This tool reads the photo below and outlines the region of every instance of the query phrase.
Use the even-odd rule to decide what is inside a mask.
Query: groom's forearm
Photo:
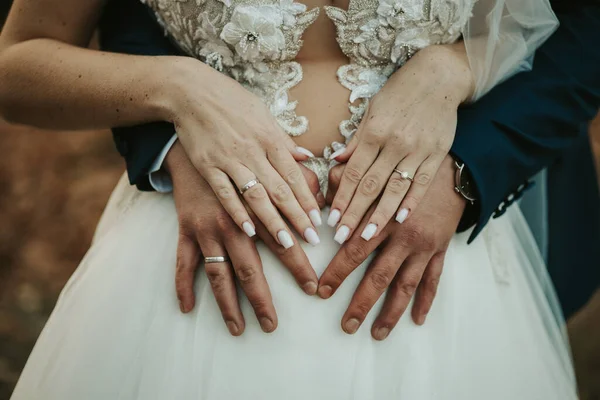
[[[111,0],[107,5],[99,24],[101,48],[108,51],[128,54],[161,56],[166,55],[181,55],[179,51],[165,35],[162,29],[150,14],[149,9],[138,0]],[[174,125],[160,121],[142,125],[113,129],[113,135],[117,148],[126,161],[129,180],[141,190],[153,190],[148,175],[151,166],[175,132]]]
[[[452,152],[469,167],[479,193],[477,215],[465,215],[461,228],[465,229],[476,222],[477,226],[472,236],[471,241],[492,215],[498,216],[519,197],[525,182],[537,172],[550,164],[565,151],[579,141],[587,132],[587,123],[597,112],[600,105],[600,11],[600,5],[588,5],[565,15],[559,15],[561,25],[555,34],[538,50],[532,71],[520,74],[499,85],[479,101],[460,110],[457,132]]]

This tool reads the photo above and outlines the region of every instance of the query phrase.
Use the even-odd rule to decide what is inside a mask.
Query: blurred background
[[[109,131],[71,132],[41,131],[27,127],[10,125],[0,120],[0,370],[0,399],[8,399],[30,352],[54,305],[61,289],[78,264],[89,246],[95,226],[113,187],[124,170],[124,163],[115,150]],[[586,387],[581,399],[600,399],[600,295],[597,294],[590,304],[570,321],[569,329],[580,381]],[[600,172],[600,116],[591,124],[590,135]],[[0,0],[0,28],[8,6],[9,0]],[[600,264],[600,260],[592,260],[590,267]]]

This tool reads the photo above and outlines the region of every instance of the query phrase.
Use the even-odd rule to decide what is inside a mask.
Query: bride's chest
[[[302,35],[317,19],[320,13],[324,13],[335,25],[339,47],[352,62],[363,65],[403,64],[414,52],[431,44],[448,43],[456,40],[470,15],[474,0],[305,0],[299,3],[292,0],[142,0],[152,8],[170,36],[189,54],[204,59],[220,69],[226,69],[239,64],[290,61],[296,57],[302,46]],[[332,32],[322,28],[325,24],[332,25],[322,16],[314,28],[315,36],[322,35],[324,41],[331,40]]]

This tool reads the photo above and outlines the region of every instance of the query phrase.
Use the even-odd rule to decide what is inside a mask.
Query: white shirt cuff
[[[174,134],[150,167],[149,174],[149,181],[154,190],[161,193],[169,193],[173,191],[173,185],[169,174],[162,167],[164,161],[169,151],[177,140],[177,135]]]

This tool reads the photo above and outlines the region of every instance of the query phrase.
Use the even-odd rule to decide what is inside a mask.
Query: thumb
[[[314,158],[315,156],[311,151],[301,146],[297,146],[295,142],[287,135],[285,138],[285,144],[290,153],[297,162],[305,161],[310,158]]]
[[[358,145],[358,141],[357,134],[355,133],[348,144],[344,147],[340,148],[330,155],[329,159],[334,160],[340,163],[346,163],[350,158],[356,149]]]

